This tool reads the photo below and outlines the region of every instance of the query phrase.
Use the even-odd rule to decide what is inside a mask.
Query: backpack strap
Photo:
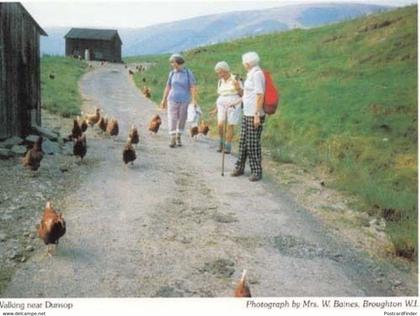
[[[171,70],[169,78],[169,81],[172,87],[172,80],[174,73],[174,72],[175,71]]]
[[[190,71],[188,68],[184,68],[186,69],[187,77],[188,84],[189,88],[191,88],[190,85],[190,77],[189,79],[190,73],[189,75]]]
[[[189,81],[190,73],[189,75],[190,71],[188,68],[185,68],[186,71],[188,84],[188,85],[190,89],[190,79]],[[169,82],[171,83],[172,86],[172,79],[174,74],[174,70],[171,70],[169,78]]]

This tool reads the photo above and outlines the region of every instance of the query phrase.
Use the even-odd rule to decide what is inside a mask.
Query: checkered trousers
[[[261,155],[261,134],[263,129],[263,125],[265,117],[261,117],[261,124],[256,130],[253,125],[254,117],[252,116],[246,116],[244,115],[242,119],[241,132],[239,147],[239,152],[238,159],[236,163],[236,168],[240,170],[244,170],[247,158],[249,158],[249,163],[251,170],[252,174],[258,176],[262,176]]]

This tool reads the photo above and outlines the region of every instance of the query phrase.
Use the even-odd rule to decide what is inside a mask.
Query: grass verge
[[[82,102],[82,98],[79,91],[78,82],[81,77],[86,71],[87,67],[86,63],[70,57],[52,56],[43,56],[41,59],[41,80],[42,102],[43,108],[55,114],[59,114],[64,117],[68,117],[80,114],[80,109]],[[51,74],[54,78],[50,78]]]

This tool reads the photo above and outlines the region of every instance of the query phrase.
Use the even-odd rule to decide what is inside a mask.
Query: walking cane
[[[227,119],[228,111],[226,111],[224,122],[223,136],[222,139],[222,170],[221,175],[224,176],[224,169],[225,151],[225,143],[226,137],[227,123]]]

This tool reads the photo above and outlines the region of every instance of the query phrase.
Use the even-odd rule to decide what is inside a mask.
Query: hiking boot
[[[231,174],[232,177],[236,177],[240,176],[244,174],[244,170],[243,170],[236,168],[235,168],[233,172]]]
[[[170,141],[169,147],[174,148],[176,145],[176,138],[175,136],[171,136]]]
[[[181,135],[179,132],[176,137],[176,144],[179,148],[180,147],[182,146],[181,139]]]
[[[254,182],[258,181],[262,179],[262,176],[260,175],[253,175],[255,174],[251,175],[249,178],[249,181]]]

